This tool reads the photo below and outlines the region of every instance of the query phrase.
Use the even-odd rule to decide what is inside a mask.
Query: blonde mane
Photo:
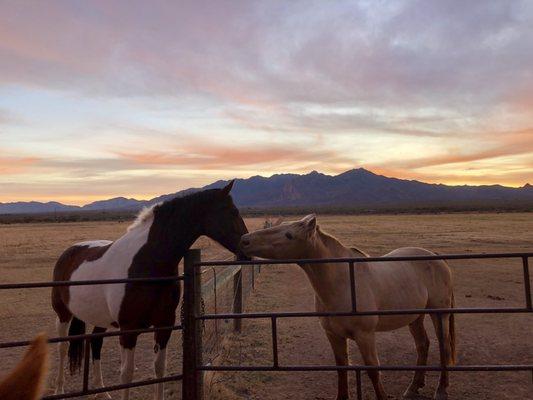
[[[154,215],[154,208],[161,203],[159,203],[152,205],[153,206],[143,208],[138,214],[134,222],[127,228],[127,232],[129,232],[150,222],[152,222]]]
[[[332,246],[343,246],[339,239],[336,238],[336,237],[329,233],[322,231],[318,225],[317,227],[317,231],[318,231],[320,235],[322,240]],[[363,251],[352,245],[349,249],[353,252],[357,254],[354,255],[358,256],[369,257],[369,255]]]

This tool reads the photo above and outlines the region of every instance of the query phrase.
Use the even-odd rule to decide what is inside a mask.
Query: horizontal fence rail
[[[0,290],[15,289],[40,288],[70,286],[84,286],[89,285],[110,284],[133,283],[153,283],[158,284],[168,282],[180,281],[184,279],[183,276],[172,276],[168,277],[155,277],[133,278],[115,279],[93,280],[67,281],[58,281],[36,282],[20,283],[0,284]]]
[[[525,252],[521,253],[516,252],[512,253],[490,253],[468,254],[448,254],[421,256],[375,257],[353,257],[333,258],[311,259],[260,259],[236,261],[205,261],[196,263],[195,267],[208,266],[220,266],[243,265],[263,265],[286,264],[307,264],[330,263],[384,262],[399,261],[413,261],[436,260],[451,260],[474,259],[495,259],[518,258],[529,258],[533,257],[533,252]]]
[[[48,343],[56,343],[65,342],[73,340],[82,340],[86,339],[120,336],[128,334],[139,334],[150,333],[158,331],[172,330],[173,331],[182,329],[182,325],[173,325],[175,326],[147,328],[143,329],[120,330],[105,332],[100,332],[96,333],[75,335],[59,337],[56,337],[48,339]],[[30,345],[31,341],[22,341],[4,342],[0,343],[0,349],[18,347],[22,347]]]
[[[440,365],[382,365],[378,366],[358,365],[337,366],[333,365],[279,365],[277,322],[278,318],[329,317],[350,317],[380,315],[432,314],[437,316],[441,322],[438,326],[437,334],[442,338],[442,314],[501,314],[533,313],[529,268],[529,258],[533,256],[533,252],[516,253],[451,254],[420,256],[383,257],[368,257],[309,259],[257,260],[249,261],[207,261],[194,263],[193,268],[241,265],[255,265],[310,264],[331,263],[348,266],[351,289],[351,311],[319,312],[266,312],[244,313],[219,313],[199,315],[195,316],[196,321],[224,319],[270,319],[272,343],[272,365],[268,366],[260,365],[241,366],[237,365],[209,365],[198,363],[195,367],[195,371],[215,371],[219,372],[254,371],[289,372],[322,371],[355,371],[357,380],[357,399],[362,400],[361,371],[455,371],[460,372],[505,371],[529,371],[533,373],[533,364],[489,365],[447,365],[441,361]],[[358,263],[413,261],[448,260],[474,260],[476,259],[521,259],[525,300],[525,307],[480,308],[403,309],[399,310],[379,310],[357,311],[355,270]]]

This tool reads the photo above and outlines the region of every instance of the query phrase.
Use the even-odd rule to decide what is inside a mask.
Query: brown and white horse
[[[124,235],[114,242],[106,241],[81,242],[67,249],[57,261],[54,271],[54,281],[137,278],[146,277],[163,277],[176,275],[179,263],[187,250],[200,236],[205,235],[220,243],[230,251],[237,253],[240,237],[248,231],[229,193],[233,185],[232,181],[225,188],[206,190],[164,202],[142,212]],[[180,286],[178,282],[156,284],[131,282],[126,284],[115,284],[57,287],[52,289],[52,305],[57,315],[57,327],[59,336],[73,335],[85,333],[85,323],[95,326],[93,332],[102,332],[111,327],[127,330],[153,327],[167,327],[175,324],[175,311],[180,299]],[[82,341],[72,341],[69,345],[64,342],[59,344],[59,363],[56,393],[64,393],[64,363],[68,350],[71,372],[80,368],[83,351]],[[121,355],[121,383],[132,382],[134,367],[134,353],[138,334],[120,335]],[[154,368],[156,377],[161,377],[165,374],[166,356],[166,346],[172,330],[155,331],[155,353]],[[93,384],[97,387],[103,387],[100,357],[102,338],[92,338],[91,343],[93,366]],[[163,384],[156,384],[154,399],[164,399]],[[129,390],[124,388],[122,398],[128,400]]]
[[[358,311],[439,308],[449,308],[454,306],[451,270],[443,260],[431,261],[377,262],[368,263],[362,262],[356,264],[356,298]],[[310,215],[299,221],[282,223],[278,226],[253,232],[242,236],[241,248],[246,255],[275,259],[297,259],[367,257],[362,251],[345,247],[335,238],[319,229],[314,215]],[[429,342],[423,322],[425,314],[413,315],[339,317],[321,317],[320,322],[332,347],[337,365],[348,366],[347,339],[355,340],[366,365],[377,366],[379,361],[375,343],[375,332],[388,331],[408,326],[416,344],[418,365],[427,365]],[[315,291],[315,307],[318,312],[338,312],[351,310],[351,291],[348,266],[335,263],[307,264],[300,264]],[[444,314],[442,318],[444,352],[440,354],[441,360],[449,365],[455,362],[455,331],[453,314]],[[413,380],[404,394],[405,397],[416,397],[419,389],[425,385],[425,371],[416,371]],[[378,371],[369,370],[368,374],[373,384],[377,399],[382,400],[387,398]],[[403,256],[434,255],[429,251],[419,248],[400,248],[384,256]],[[338,371],[338,400],[348,399],[347,371]],[[443,370],[434,399],[442,400],[447,399],[448,374]],[[433,325],[438,329],[439,320],[432,314]]]

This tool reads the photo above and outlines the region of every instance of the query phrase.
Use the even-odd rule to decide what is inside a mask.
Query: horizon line
[[[242,180],[246,180],[257,177],[266,178],[271,178],[275,176],[291,175],[300,176],[310,175],[314,173],[330,177],[336,177],[354,171],[365,171],[377,176],[382,176],[391,179],[396,179],[404,181],[417,182],[430,185],[440,185],[454,187],[487,187],[496,186],[517,189],[523,188],[531,185],[528,181],[522,185],[507,185],[498,183],[490,184],[453,184],[438,182],[428,182],[417,179],[401,178],[386,175],[381,173],[377,173],[369,169],[362,167],[357,167],[335,174],[331,174],[320,172],[314,169],[306,173],[276,173],[269,175],[253,175],[246,177],[238,177],[227,179],[219,179],[200,187],[189,187],[181,188],[169,193],[161,193],[154,196],[148,195],[124,195],[98,199],[85,203],[73,204],[55,199],[27,200],[16,200],[0,201],[1,205],[20,203],[32,203],[32,202],[44,204],[53,203],[58,203],[65,206],[77,207],[81,208],[102,201],[107,201],[117,199],[122,199],[140,201],[150,201],[158,197],[178,193],[187,190],[195,189],[199,190],[207,186],[210,186],[219,182],[226,182],[233,179],[237,181]]]

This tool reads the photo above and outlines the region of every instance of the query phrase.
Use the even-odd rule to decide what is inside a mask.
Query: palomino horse
[[[356,263],[356,298],[358,311],[437,308],[453,307],[453,293],[450,267],[443,261],[406,261],[398,262]],[[282,223],[278,226],[243,235],[240,247],[246,255],[275,259],[294,259],[367,257],[364,253],[344,246],[335,238],[320,230],[313,214],[299,221]],[[321,317],[320,322],[327,335],[335,356],[336,364],[340,366],[348,366],[347,339],[355,339],[366,365],[378,366],[379,362],[375,344],[375,332],[394,330],[408,325],[415,340],[418,355],[417,365],[427,365],[429,342],[423,323],[425,314],[415,315],[364,316],[352,317]],[[300,267],[305,271],[315,292],[315,304],[317,312],[338,312],[351,310],[351,292],[348,266],[336,263],[310,264],[301,263]],[[455,362],[455,338],[453,314],[442,314],[444,352],[440,356],[442,361],[449,365]],[[425,385],[425,371],[416,371],[413,380],[403,396],[415,398],[419,389]],[[372,382],[378,400],[387,399],[380,377],[379,371],[369,370],[368,374]],[[429,251],[418,248],[400,248],[389,253],[385,256],[405,256],[434,255]],[[447,400],[448,374],[442,370],[434,399]],[[338,400],[348,399],[347,371],[338,371]],[[436,330],[440,323],[437,317],[432,314],[432,320]]]
[[[0,400],[36,400],[40,398],[44,388],[45,379],[48,369],[48,345],[45,334],[40,334],[33,341],[23,358],[15,368],[0,383]]]
[[[142,212],[123,236],[114,242],[98,241],[79,243],[67,249],[58,260],[54,270],[54,281],[164,277],[176,275],[179,262],[189,248],[200,236],[206,235],[236,254],[240,237],[248,231],[229,194],[233,184],[232,182],[222,189],[211,189],[166,201]],[[178,282],[160,284],[132,282],[125,284],[115,284],[57,287],[52,289],[52,305],[58,317],[57,327],[60,336],[81,334],[85,332],[85,323],[95,326],[93,332],[103,332],[112,327],[128,330],[155,327],[168,327],[175,324],[175,312],[180,296],[180,286]],[[134,353],[138,334],[125,334],[120,336],[121,354],[121,383],[132,382],[134,367]],[[154,368],[156,377],[161,378],[165,374],[166,346],[172,330],[155,331],[155,353]],[[102,338],[92,338],[91,342],[93,365],[93,382],[96,387],[103,387],[100,359]],[[71,371],[79,369],[82,357],[82,341],[72,341],[68,349]],[[59,363],[56,393],[62,393],[64,389],[64,361],[67,354],[67,342],[59,344]],[[163,384],[156,384],[154,399],[164,399]],[[122,398],[128,400],[129,390],[124,388]]]

